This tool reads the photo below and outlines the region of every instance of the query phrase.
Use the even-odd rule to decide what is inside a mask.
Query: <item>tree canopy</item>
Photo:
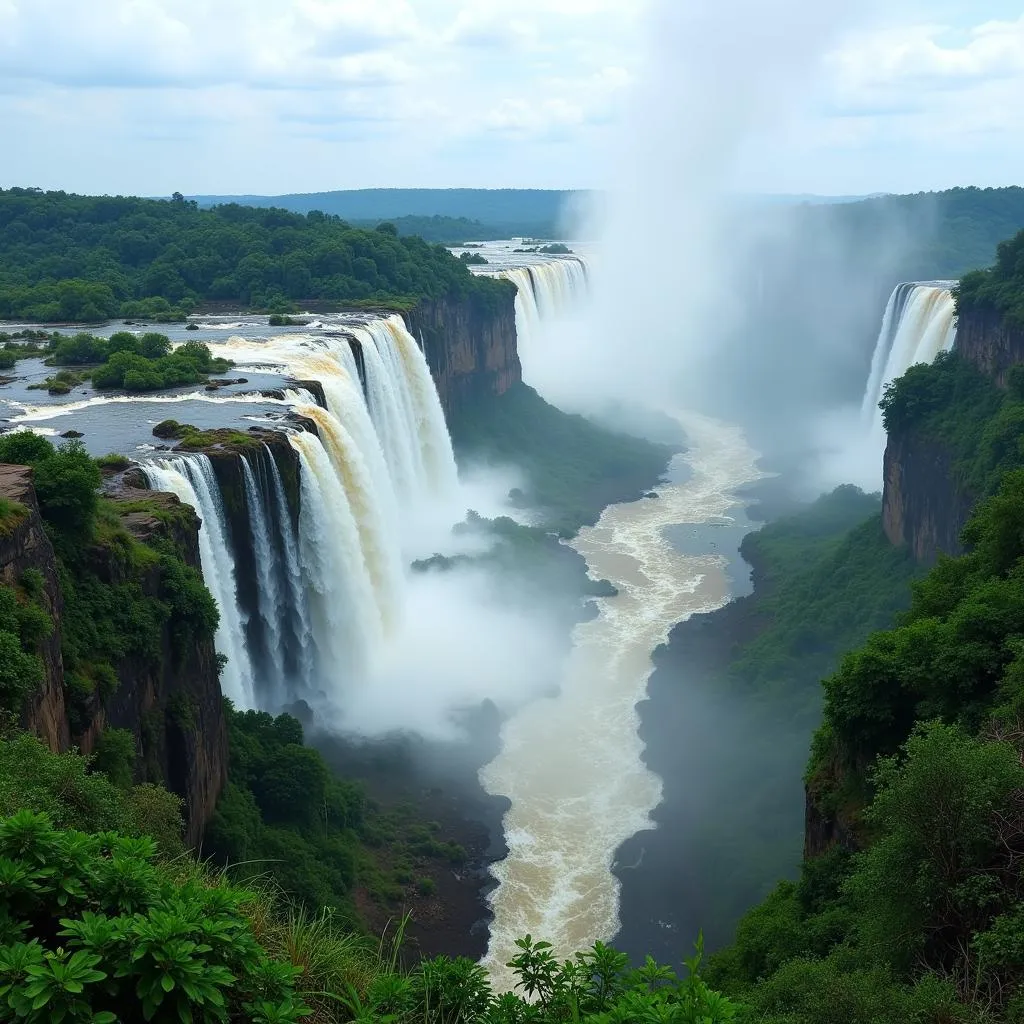
[[[501,293],[503,283],[474,276],[444,248],[414,236],[399,237],[396,231],[356,229],[337,217],[314,211],[304,215],[277,209],[259,209],[232,204],[205,210],[183,200],[162,201],[128,197],[95,197],[19,188],[0,191],[0,319],[93,322],[121,315],[167,319],[180,318],[200,302],[217,301],[244,307],[270,308],[304,300],[340,303],[397,304],[426,296],[489,299]]]

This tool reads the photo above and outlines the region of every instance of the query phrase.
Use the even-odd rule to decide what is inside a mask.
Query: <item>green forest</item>
[[[987,269],[975,270],[965,275],[956,290],[957,313],[979,309],[987,309],[1001,314],[1007,322],[1017,328],[1024,328],[1024,263],[1021,258],[1024,248],[1024,229],[998,245],[996,263]]]
[[[0,190],[0,320],[96,322],[118,316],[181,320],[199,304],[213,302],[284,312],[305,300],[337,304],[405,307],[420,298],[448,296],[488,305],[505,292],[503,283],[474,276],[444,248],[412,235],[400,238],[394,225],[384,224],[373,230],[354,228],[336,216],[313,211],[306,215],[233,205],[204,210],[180,197],[167,201],[122,197],[90,197],[31,189]]]

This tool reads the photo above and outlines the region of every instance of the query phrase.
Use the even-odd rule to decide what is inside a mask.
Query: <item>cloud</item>
[[[33,184],[98,191],[290,191],[370,185],[465,185],[602,186],[609,126],[621,116],[628,85],[642,70],[638,28],[650,0],[516,0],[216,0],[0,0],[0,116],[5,126],[4,184]],[[765,143],[765,158],[745,169],[743,185],[756,189],[848,192],[951,184],[953,175],[984,182],[994,173],[1013,176],[1024,166],[1020,100],[1024,90],[1024,19],[1001,17],[1004,0],[976,0],[969,19],[951,20],[938,0],[924,21],[908,0],[886,0],[883,23],[838,40],[803,107]],[[985,138],[985,157],[949,159],[967,139]],[[172,143],[183,137],[200,149],[179,163]],[[802,0],[803,18],[811,23],[820,4]],[[685,0],[698,13],[718,6],[710,0]],[[715,50],[706,45],[688,50],[690,63]],[[71,165],[65,158],[70,145],[82,157]],[[676,64],[680,77],[703,72]]]

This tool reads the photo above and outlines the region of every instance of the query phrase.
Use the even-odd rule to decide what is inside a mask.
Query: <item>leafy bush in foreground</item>
[[[136,1020],[222,1021],[243,1019],[261,1024],[299,1020],[305,1007],[294,995],[295,967],[270,959],[254,938],[251,927],[240,908],[250,893],[189,880],[179,884],[154,862],[156,845],[150,838],[131,839],[112,833],[56,832],[46,817],[23,810],[0,824],[0,1002],[7,1018],[30,1021],[87,1021],[97,1024]]]
[[[159,865],[152,839],[55,830],[46,816],[23,810],[0,822],[0,1014],[6,1019],[40,1022],[224,1021],[282,1024],[310,1016],[315,1020],[464,1024],[541,1024],[584,1019],[607,1021],[650,1020],[676,1024],[723,1024],[736,1018],[737,1006],[708,988],[699,975],[700,945],[684,979],[650,961],[638,971],[629,970],[626,956],[600,943],[560,964],[547,943],[522,938],[511,964],[522,994],[493,994],[484,968],[467,960],[442,957],[423,962],[407,974],[379,953],[375,960],[359,939],[334,933],[327,918],[294,917],[283,926],[267,919],[268,895],[209,878],[189,862]],[[275,949],[272,956],[257,937],[260,932]]]

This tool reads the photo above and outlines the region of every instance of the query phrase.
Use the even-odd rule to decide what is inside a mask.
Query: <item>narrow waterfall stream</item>
[[[491,868],[499,883],[490,898],[494,917],[485,964],[499,988],[512,986],[505,965],[515,953],[514,940],[528,933],[552,941],[559,956],[567,956],[599,940],[609,941],[619,928],[618,883],[612,872],[615,851],[624,840],[651,825],[649,814],[661,800],[661,782],[643,763],[636,704],[644,698],[654,648],[667,640],[671,626],[695,613],[713,610],[730,599],[725,559],[711,550],[700,556],[678,554],[663,535],[668,525],[722,522],[741,503],[735,489],[760,477],[756,456],[737,427],[698,415],[679,415],[690,449],[679,458],[693,471],[688,481],[660,486],[656,497],[606,508],[595,528],[583,529],[571,545],[586,558],[592,579],[608,578],[620,591],[616,597],[599,599],[599,616],[576,627],[559,694],[527,705],[502,728],[502,752],[480,773],[485,789],[512,801],[503,823],[509,856]]]

